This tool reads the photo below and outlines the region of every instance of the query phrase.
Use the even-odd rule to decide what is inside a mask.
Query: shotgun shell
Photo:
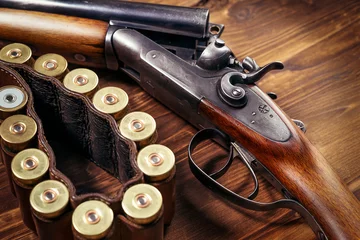
[[[52,180],[47,180],[42,182],[35,186],[30,195],[30,203],[33,210],[38,214],[46,218],[54,218],[60,216],[65,211],[69,201],[69,194],[68,190],[64,184],[58,181]]]
[[[32,52],[30,48],[27,46],[23,44],[19,43],[14,43],[4,46],[0,51],[0,59],[6,62],[12,63],[25,64],[26,64],[32,67],[34,64],[34,59],[30,56],[32,56]]]
[[[133,112],[126,115],[120,122],[119,127],[121,134],[125,137],[133,141],[137,144],[138,148],[142,148],[150,144],[154,143],[157,139],[156,123],[154,118],[150,115],[144,112]]]
[[[12,176],[14,185],[14,189],[19,203],[19,206],[23,222],[28,228],[35,232],[36,232],[36,228],[33,221],[31,209],[29,200],[31,191],[34,187],[37,184],[48,176],[47,173],[49,166],[49,160],[46,154],[41,150],[31,148],[33,149],[27,149],[20,152],[14,157],[11,163]]]
[[[30,148],[22,151],[17,154],[13,159],[11,165],[12,172],[14,177],[20,182],[27,185],[34,185],[38,183],[44,176],[47,172],[49,167],[49,159],[47,155],[42,151],[34,148]]]
[[[12,152],[18,152],[28,147],[32,144],[32,140],[37,132],[37,124],[32,118],[25,115],[14,115],[9,117],[2,122],[0,129],[0,135],[2,139],[2,143]]]
[[[64,77],[63,83],[66,88],[72,91],[91,97],[97,89],[99,80],[97,74],[91,70],[83,68],[79,68],[71,71]]]
[[[93,98],[93,103],[96,109],[104,113],[106,113],[112,115],[115,119],[116,120],[120,120],[128,111],[128,104],[129,100],[128,96],[126,92],[120,88],[114,87],[105,87],[96,92]]]
[[[21,111],[26,105],[28,100],[28,96],[26,92],[18,86],[9,85],[1,88],[0,89],[0,119],[4,119]]]
[[[148,224],[152,222],[159,216],[160,212],[163,202],[161,193],[154,187],[150,185],[146,184],[138,184],[131,187],[125,192],[122,202],[122,207],[125,213],[130,220],[138,224]]]
[[[113,222],[114,216],[112,209],[104,203],[100,201],[92,200],[91,201],[87,201],[79,205],[74,211],[72,217],[72,224],[75,231],[84,238],[89,239],[102,239],[106,237],[109,233]]]
[[[40,56],[35,62],[34,65],[34,70],[44,75],[54,77],[60,80],[68,73],[68,64],[65,58],[60,55],[52,53],[51,53]]]
[[[143,149],[139,151],[137,158],[137,163],[140,170],[144,173],[146,177],[149,182],[154,182],[161,181],[169,177],[175,165],[175,157],[172,151],[168,147],[161,145],[157,144],[153,144],[143,148]]]

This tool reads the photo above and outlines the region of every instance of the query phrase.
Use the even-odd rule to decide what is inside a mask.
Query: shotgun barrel
[[[21,9],[26,10],[54,13],[71,16],[74,16],[105,21],[115,20],[130,24],[140,24],[149,29],[155,28],[163,32],[198,38],[205,38],[207,31],[209,16],[209,10],[201,8],[178,7],[165,5],[130,2],[112,0],[108,1],[98,0],[1,0],[0,7]]]

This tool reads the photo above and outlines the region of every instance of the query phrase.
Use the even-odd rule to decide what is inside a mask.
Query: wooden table
[[[329,0],[269,0],[265,1],[257,0],[242,1],[228,0],[153,0],[148,2],[211,8],[211,22],[226,24],[222,37],[240,60],[248,55],[256,59],[260,66],[274,60],[282,60],[285,66],[284,70],[269,74],[258,84],[265,92],[272,91],[278,94],[277,103],[290,117],[303,120],[307,127],[307,137],[320,151],[353,192],[360,199],[360,70],[360,3],[356,0],[341,1]],[[166,231],[166,239],[315,239],[311,230],[295,212],[284,210],[265,212],[256,212],[233,206],[212,193],[198,182],[191,173],[187,161],[187,146],[192,136],[197,130],[149,96],[128,78],[120,73],[101,71],[101,86],[113,85],[122,87],[129,93],[131,108],[148,112],[156,118],[159,134],[159,143],[166,145],[176,153],[177,187],[176,214],[172,224]],[[23,224],[16,200],[11,194],[5,174],[4,166],[0,164],[0,239],[37,239]],[[229,174],[223,177],[222,182],[231,188],[245,194],[249,192],[252,185],[244,167],[236,161]],[[266,182],[260,177],[261,187],[258,201],[271,201],[281,196]],[[222,151],[211,144],[205,147],[196,155],[201,162]]]

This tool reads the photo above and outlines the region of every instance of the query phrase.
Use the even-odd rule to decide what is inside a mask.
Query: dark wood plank
[[[279,97],[276,101],[290,117],[304,120],[308,129],[306,135],[360,200],[360,130],[360,69],[360,22],[359,18],[360,4],[355,0],[342,1],[328,0],[285,0],[281,1],[271,0],[266,1],[206,0],[202,1],[190,0],[152,0],[148,2],[172,4],[183,6],[201,6],[210,7],[212,11],[211,21],[227,25],[223,37],[238,58],[242,58],[248,55],[255,58],[260,65],[273,60],[283,60],[286,69],[267,76],[258,84],[265,91],[275,91]],[[148,95],[122,73],[100,72],[102,86],[120,86],[129,93],[132,110],[141,110],[152,114],[158,123],[159,143],[169,146],[175,153],[177,160],[177,209],[173,223],[166,231],[166,239],[313,239],[314,235],[310,229],[296,213],[284,210],[268,212],[255,212],[233,206],[219,198],[204,187],[192,176],[187,163],[187,145],[196,130]],[[3,166],[0,166],[0,239],[36,239],[22,223],[15,199],[11,195],[7,184]],[[252,185],[244,168],[238,162],[222,180],[233,189],[246,194]],[[270,201],[281,197],[261,178],[261,190],[257,200]],[[202,163],[221,151],[212,145],[205,147],[196,155]]]

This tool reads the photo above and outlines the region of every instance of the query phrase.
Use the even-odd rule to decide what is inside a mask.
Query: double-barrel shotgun
[[[301,130],[276,104],[271,98],[257,87],[256,82],[269,71],[284,68],[281,62],[272,62],[260,68],[253,59],[247,57],[242,61],[238,60],[220,37],[224,29],[223,25],[209,22],[209,10],[205,9],[105,0],[0,0],[0,40],[28,44],[34,51],[35,55],[50,52],[61,54],[70,62],[80,65],[116,70],[120,69],[130,76],[148,93],[199,129],[215,128],[218,130],[204,130],[200,138],[222,136],[229,139],[234,149],[240,152],[238,145],[254,157],[249,163],[250,169],[261,170],[284,195],[285,199],[270,203],[261,203],[249,198],[240,197],[216,184],[215,176],[209,177],[190,161],[191,170],[204,184],[221,194],[228,200],[254,210],[264,211],[279,208],[290,208],[300,213],[308,223],[319,239],[360,239],[360,203],[315,147],[309,141]]]

